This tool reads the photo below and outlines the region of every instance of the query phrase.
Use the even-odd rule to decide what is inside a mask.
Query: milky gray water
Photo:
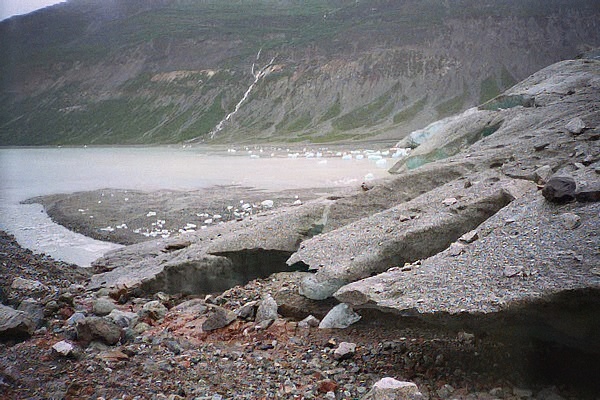
[[[235,152],[220,152],[207,148],[158,147],[144,148],[119,147],[115,148],[34,148],[0,149],[0,228],[14,235],[21,245],[34,251],[48,254],[58,259],[86,266],[107,251],[120,247],[115,244],[98,241],[70,231],[50,220],[40,204],[19,204],[24,200],[36,196],[111,188],[141,190],[171,189],[176,190],[193,190],[216,185],[238,184],[269,190],[357,185],[367,178],[379,178],[387,175],[384,163],[360,156],[347,157],[307,152],[288,154],[284,148],[271,152],[255,149],[239,149]]]

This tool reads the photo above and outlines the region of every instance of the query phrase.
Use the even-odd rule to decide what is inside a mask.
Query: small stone
[[[278,318],[277,311],[278,306],[276,302],[270,294],[268,294],[261,300],[256,313],[255,323],[260,323],[266,320],[274,320]]]
[[[310,315],[308,316],[298,323],[298,327],[301,328],[318,327],[321,321],[312,315]]]
[[[133,331],[137,334],[141,334],[146,331],[150,329],[151,327],[150,325],[144,322],[140,322],[134,326]]]
[[[238,317],[245,320],[253,320],[255,317],[258,303],[260,302],[256,301],[252,301],[245,304],[241,307],[239,308],[235,311]]]
[[[552,169],[549,165],[544,165],[534,171],[535,177],[535,179],[538,184],[543,185],[547,183],[550,178],[553,174],[554,173]]]
[[[398,218],[400,222],[405,222],[411,220],[411,217],[403,214],[401,214]]]
[[[549,142],[544,142],[534,145],[534,150],[537,152],[541,151],[547,148],[550,144]]]
[[[68,342],[63,340],[63,341],[58,342],[52,346],[52,349],[57,353],[61,355],[66,357],[72,354],[74,350],[74,346],[70,343]]]
[[[452,394],[455,390],[451,385],[446,384],[436,391],[436,392],[441,399],[446,399],[450,398]]]
[[[86,315],[80,312],[76,312],[67,319],[67,324],[71,326],[75,326],[79,321],[83,320],[86,316]]]
[[[353,357],[356,351],[356,345],[355,343],[345,342],[341,342],[337,348],[334,351],[333,355],[334,359],[339,360],[343,360],[348,359]]]
[[[581,118],[577,117],[569,121],[565,127],[570,133],[575,134],[580,134],[586,127],[585,123],[584,122]]]
[[[442,205],[443,204],[447,206],[450,206],[455,204],[459,201],[455,198],[454,197],[450,198],[447,198],[442,201]]]
[[[522,266],[506,266],[503,271],[503,275],[510,278],[511,277],[522,276],[524,272],[524,267]]]
[[[92,307],[92,311],[95,315],[100,316],[105,316],[111,313],[116,307],[116,306],[109,298],[105,297],[101,297],[93,302]]]
[[[345,303],[341,303],[331,309],[327,315],[323,319],[319,325],[319,329],[344,329],[357,322],[361,319],[361,316],[356,313]]]
[[[417,385],[411,382],[399,381],[390,377],[386,377],[376,382],[372,388],[361,400],[411,400],[422,399],[423,397],[418,388]]]
[[[461,254],[465,251],[465,247],[463,244],[457,243],[456,242],[451,244],[448,250],[448,254],[451,256],[455,257],[460,255]]]
[[[581,217],[576,214],[572,213],[564,213],[559,216],[559,220],[561,224],[565,229],[569,230],[573,230],[580,226],[581,222]]]
[[[466,243],[472,243],[477,240],[479,239],[478,232],[477,230],[473,230],[469,232],[462,235],[459,239],[459,241]]]
[[[548,181],[542,190],[542,194],[546,200],[555,203],[563,203],[571,201],[575,199],[576,182],[572,176],[564,175],[553,175]]]

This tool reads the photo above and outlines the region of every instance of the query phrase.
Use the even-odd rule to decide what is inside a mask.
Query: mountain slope
[[[76,0],[27,16],[15,18],[0,23],[0,111],[0,145],[175,143],[189,140],[217,142],[321,142],[375,138],[399,138],[432,121],[483,102],[542,67],[600,45],[600,4],[590,0],[502,0],[418,1],[274,0],[189,2],[173,0],[134,1],[114,0],[99,3],[89,0]],[[218,132],[214,130],[220,121],[237,109]]]

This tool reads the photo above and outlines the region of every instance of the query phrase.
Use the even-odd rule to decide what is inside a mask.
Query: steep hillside
[[[481,103],[542,67],[600,45],[600,4],[592,0],[469,0],[449,1],[427,0],[380,1],[318,0],[184,1],[180,0],[124,1],[72,0],[65,4],[0,23],[0,145],[173,143],[188,141],[229,142],[325,142],[347,140],[398,138],[435,120]]]

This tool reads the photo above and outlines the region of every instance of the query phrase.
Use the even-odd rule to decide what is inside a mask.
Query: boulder
[[[237,319],[236,313],[223,308],[218,306],[213,305],[210,309],[207,319],[203,322],[202,327],[202,331],[210,331],[218,329],[225,327],[230,324]]]
[[[348,359],[353,357],[356,351],[356,345],[355,343],[345,342],[341,342],[338,346],[334,351],[333,355],[334,359],[339,360],[343,360]]]
[[[0,304],[0,341],[9,340],[19,340],[31,336],[36,328],[35,324],[25,312],[16,310],[10,307]]]
[[[133,327],[137,324],[139,317],[137,313],[118,310],[119,309],[113,309],[106,317],[106,318],[122,328],[128,328]]]
[[[550,202],[559,204],[569,202],[575,200],[576,187],[576,183],[573,177],[569,175],[553,175],[548,181],[542,190],[542,195]]]
[[[91,317],[87,317],[77,323],[76,329],[77,331],[77,339],[85,343],[88,343],[92,341],[100,341],[109,345],[115,345],[121,340],[123,333],[122,328],[113,322],[101,317],[93,316]]]
[[[168,311],[168,310],[161,302],[157,300],[153,300],[144,304],[139,312],[140,317],[144,318],[148,317],[155,320],[159,320],[165,317]]]
[[[113,301],[106,297],[101,297],[97,299],[92,303],[92,311],[95,315],[100,316],[104,316],[110,314],[116,307]]]
[[[37,301],[33,299],[29,298],[22,301],[17,309],[20,311],[25,312],[35,325],[36,329],[41,327],[44,323],[44,307]]]
[[[390,377],[386,377],[375,383],[373,387],[361,400],[415,400],[424,398],[420,392],[416,384],[411,382],[399,381]]]
[[[331,309],[329,313],[323,318],[319,325],[319,329],[344,329],[359,321],[362,317],[356,313],[346,304],[343,303],[338,305]]]
[[[277,309],[278,311],[278,306],[276,302],[270,294],[266,294],[261,300],[258,306],[255,319],[255,323],[260,323],[267,320],[274,320],[278,318]]]
[[[576,134],[580,134],[586,127],[586,125],[582,119],[578,117],[572,119],[566,124],[565,128],[571,133]]]

